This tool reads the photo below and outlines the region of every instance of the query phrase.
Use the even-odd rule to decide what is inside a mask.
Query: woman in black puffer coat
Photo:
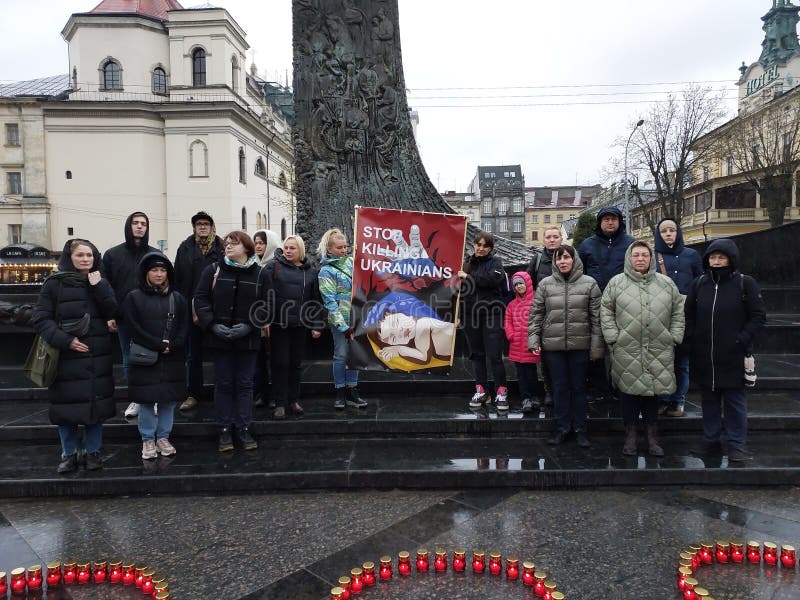
[[[159,354],[156,363],[150,366],[129,364],[129,401],[139,404],[138,428],[142,439],[142,459],[154,459],[159,452],[164,456],[172,456],[177,452],[168,439],[173,425],[174,408],[185,392],[185,346],[188,330],[189,314],[186,301],[181,294],[174,290],[174,268],[168,258],[159,252],[151,252],[144,255],[138,265],[138,287],[128,294],[123,304],[124,319],[129,328],[132,342]],[[170,296],[173,305],[170,311]]]
[[[64,474],[78,468],[79,425],[85,425],[84,446],[87,470],[101,469],[102,423],[115,414],[112,347],[107,321],[115,316],[117,305],[112,287],[100,274],[100,253],[92,243],[82,239],[71,239],[65,244],[56,272],[45,281],[32,316],[35,331],[49,344],[60,350],[57,374],[48,394],[50,405],[49,415],[51,423],[57,425],[62,446],[62,460],[57,470]]]

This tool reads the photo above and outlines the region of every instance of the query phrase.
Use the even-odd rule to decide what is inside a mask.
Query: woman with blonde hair
[[[299,403],[301,365],[304,358],[307,332],[310,328],[313,339],[319,338],[324,324],[321,319],[317,270],[306,256],[304,240],[298,235],[290,235],[283,241],[282,248],[276,249],[274,257],[262,269],[266,295],[266,324],[264,328],[270,338],[271,349],[272,393],[276,406],[273,416],[278,420],[285,419],[287,412],[300,416],[305,412]]]

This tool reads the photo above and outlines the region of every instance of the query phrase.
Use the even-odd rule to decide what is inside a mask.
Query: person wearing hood
[[[128,362],[130,342],[130,327],[125,321],[121,311],[125,298],[129,292],[137,288],[137,266],[143,255],[158,250],[148,245],[149,239],[149,219],[145,213],[137,211],[127,217],[124,227],[125,242],[109,249],[104,254],[102,260],[102,272],[114,290],[115,296],[119,309],[115,319],[110,319],[108,325],[111,331],[116,331],[121,348],[123,372],[127,383],[129,373]],[[124,411],[125,417],[130,418],[137,416],[139,407],[132,401]]]
[[[308,329],[314,339],[319,338],[324,324],[321,315],[317,271],[305,253],[304,241],[297,235],[290,235],[283,242],[282,248],[275,251],[275,256],[263,268],[266,293],[266,324],[265,328],[270,338],[270,345],[275,350],[271,353],[272,391],[276,406],[273,416],[276,420],[285,419],[287,412],[301,416],[304,411],[299,401],[302,362],[304,358]]]
[[[655,228],[654,247],[659,272],[671,278],[684,298],[687,294],[693,280],[703,273],[702,261],[699,254],[693,249],[685,247],[681,228],[675,219],[665,218],[660,221]],[[659,397],[659,414],[664,414],[669,417],[684,417],[685,400],[689,385],[689,355],[685,348],[685,344],[676,347],[675,358],[676,390],[672,395]]]
[[[100,253],[91,242],[81,239],[71,239],[65,244],[56,271],[44,282],[32,315],[34,330],[49,344],[60,351],[56,376],[48,391],[50,422],[58,426],[62,449],[58,473],[67,473],[77,470],[79,462],[79,425],[85,426],[84,437],[85,466],[88,471],[102,468],[101,450],[103,421],[115,415],[112,344],[107,322],[117,314],[117,304],[113,289],[100,272],[101,260]]]
[[[176,254],[175,265],[175,289],[186,299],[191,315],[193,299],[203,272],[210,265],[215,265],[224,258],[224,250],[221,239],[217,236],[213,218],[206,212],[200,211],[191,217],[193,233],[180,244]],[[187,376],[187,397],[180,406],[180,410],[190,410],[196,407],[199,399],[203,399],[203,330],[194,324],[189,327],[186,370]]]
[[[270,346],[269,339],[262,329],[258,358],[257,358],[254,386],[254,406],[259,407],[267,404],[269,408],[275,408],[275,404],[270,395]],[[274,257],[275,250],[280,247],[280,239],[277,233],[270,230],[262,229],[254,232],[253,237],[256,255],[261,268]]]
[[[492,400],[488,387],[487,359],[491,367],[495,389],[495,405],[498,411],[508,411],[509,407],[506,373],[502,357],[504,346],[503,331],[505,307],[501,298],[506,286],[506,277],[501,258],[494,253],[494,235],[480,230],[473,239],[473,254],[468,257],[462,270],[458,272],[463,306],[462,320],[475,376],[475,392],[469,402],[469,409],[478,410],[485,405],[491,405]]]
[[[224,256],[217,265],[208,265],[200,277],[194,298],[198,322],[204,333],[204,345],[213,355],[215,380],[214,391],[215,414],[219,433],[219,452],[233,451],[233,433],[245,450],[254,450],[258,446],[251,433],[254,374],[260,343],[260,329],[250,316],[263,299],[266,289],[264,271],[258,264],[253,241],[245,231],[233,231],[224,237]]]
[[[537,366],[540,361],[541,353],[532,353],[528,351],[527,343],[529,318],[534,297],[534,288],[531,277],[526,271],[518,271],[512,277],[512,287],[516,297],[507,305],[504,320],[504,329],[509,345],[509,359],[515,364],[520,395],[522,399],[522,413],[531,413],[535,406],[541,406],[544,399],[544,388],[538,377]]]
[[[654,456],[663,456],[664,452],[658,442],[656,425],[657,417],[657,396],[675,392],[674,347],[683,341],[685,323],[683,309],[683,300],[673,280],[655,271],[656,262],[649,244],[636,240],[626,251],[624,272],[613,277],[603,293],[601,305],[601,323],[603,336],[611,351],[612,379],[621,396],[623,419],[627,431],[622,453],[634,457],[637,453],[637,427],[640,413],[645,426],[649,453]]]
[[[745,391],[745,357],[751,355],[754,341],[766,323],[766,312],[760,288],[752,277],[741,274],[738,268],[739,253],[735,243],[729,239],[717,239],[710,244],[703,255],[704,274],[690,286],[685,305],[691,379],[700,387],[702,399],[703,443],[692,453],[704,455],[721,453],[721,437],[723,416],[728,445],[728,460],[736,462],[749,460],[752,456],[746,447],[747,429],[747,403]]]
[[[182,397],[185,390],[185,346],[189,325],[189,315],[185,300],[174,288],[174,269],[169,259],[158,250],[144,255],[138,266],[138,287],[127,295],[123,305],[123,315],[130,328],[131,341],[140,346],[157,353],[156,363],[148,366],[133,364],[129,367],[130,375],[128,389],[129,400],[139,405],[138,427],[142,441],[142,459],[155,459],[157,455],[172,456],[177,452],[168,439],[172,430],[175,406]],[[155,411],[156,401],[159,409]]]
[[[528,325],[527,348],[534,354],[542,352],[550,376],[556,421],[556,429],[548,444],[560,445],[574,429],[578,445],[585,448],[591,446],[587,436],[587,416],[586,377],[589,360],[598,360],[603,357],[604,349],[600,326],[600,306],[601,292],[594,279],[584,274],[581,259],[572,246],[562,245],[554,251],[554,273],[540,282],[533,303]]]
[[[322,236],[318,248],[318,253],[321,258],[321,266],[318,277],[319,289],[323,304],[328,313],[328,324],[331,330],[334,342],[333,363],[333,374],[336,397],[334,403],[334,409],[342,410],[349,406],[357,408],[365,408],[368,403],[360,397],[358,389],[358,371],[346,368],[349,344],[353,337],[350,321],[353,263],[353,259],[348,252],[347,238],[338,228],[328,229]]]

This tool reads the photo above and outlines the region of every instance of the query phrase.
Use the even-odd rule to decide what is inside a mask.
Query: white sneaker
[[[499,387],[495,399],[497,411],[509,411],[508,393],[508,389],[504,386]]]
[[[137,403],[131,402],[125,410],[123,415],[127,418],[137,417],[139,412],[139,406]]]
[[[158,414],[158,405],[156,404],[153,405],[154,415],[157,416]]]
[[[470,400],[469,405],[470,409],[476,410],[482,408],[484,403],[489,403],[491,400],[490,396],[482,389],[476,388],[476,391]]]
[[[149,460],[157,458],[157,451],[156,442],[152,440],[148,440],[143,442],[142,449],[142,459]]]

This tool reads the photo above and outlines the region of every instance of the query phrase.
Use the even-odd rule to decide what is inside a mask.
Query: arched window
[[[191,143],[189,150],[189,169],[190,177],[208,177],[208,149],[205,143],[200,140],[196,140]]]
[[[192,67],[193,87],[201,87],[206,85],[206,53],[204,49],[200,48],[196,48],[192,53]]]
[[[278,182],[280,186],[285,188],[287,185],[287,179],[285,174],[282,170],[278,178]]]
[[[238,152],[239,170],[239,182],[244,184],[246,181],[246,160],[244,148],[240,147]]]
[[[242,207],[241,212],[242,229],[243,231],[247,231],[247,211],[245,207]]]
[[[264,160],[260,156],[255,163],[255,174],[264,177],[266,176],[266,172]]]
[[[113,60],[107,60],[102,68],[102,87],[106,90],[118,90],[122,89],[121,69],[119,63]]]
[[[286,219],[284,218],[282,219],[281,220],[281,238],[282,240],[286,238],[287,236],[287,228]]]
[[[239,71],[239,64],[237,59],[234,55],[231,59],[231,73],[232,91],[238,91]]]
[[[154,94],[165,95],[167,92],[167,88],[166,73],[164,69],[160,67],[156,67],[152,73],[152,91]]]

